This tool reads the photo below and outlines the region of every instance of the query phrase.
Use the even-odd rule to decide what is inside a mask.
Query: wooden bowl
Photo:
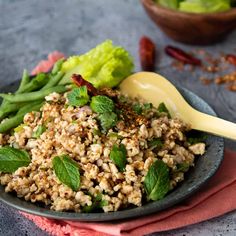
[[[160,29],[167,35],[171,38],[177,41],[190,44],[208,44],[216,42],[221,40],[229,33],[236,28],[236,7],[228,11],[219,13],[202,13],[204,14],[188,13],[182,12],[159,6],[151,0],[140,0],[143,6],[149,16]]]

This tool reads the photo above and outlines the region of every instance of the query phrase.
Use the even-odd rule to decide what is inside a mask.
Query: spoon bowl
[[[191,128],[197,130],[206,132],[236,140],[236,124],[213,116],[208,115],[198,111],[189,105],[182,96],[175,86],[162,76],[156,73],[150,72],[139,72],[130,76],[123,81],[120,85],[120,89],[122,93],[134,98],[135,97],[140,97],[151,103],[156,107],[162,102],[164,102],[170,113],[172,117],[176,117],[191,125]]]

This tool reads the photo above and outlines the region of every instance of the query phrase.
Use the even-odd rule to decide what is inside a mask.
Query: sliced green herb
[[[144,186],[147,196],[148,200],[153,200],[153,201],[162,199],[167,193],[170,189],[170,184],[169,169],[167,165],[162,161],[158,160],[153,163],[149,169],[144,181]]]
[[[54,157],[52,162],[53,164],[53,168],[58,179],[64,184],[71,188],[73,191],[77,191],[80,185],[80,175],[79,168],[78,164],[74,161],[67,155],[60,155],[62,156],[58,156]]]
[[[201,142],[205,142],[208,136],[205,133],[194,130],[189,131],[186,135],[187,139],[187,141],[188,143],[192,145],[193,144],[199,143]]]
[[[166,113],[169,119],[170,117],[171,119],[171,116],[169,112],[169,111],[164,103],[160,103],[157,109],[158,111],[158,112],[162,113]]]
[[[135,112],[140,115],[142,114],[143,109],[141,105],[142,104],[136,103],[132,106],[132,107]]]
[[[188,163],[181,163],[176,165],[177,169],[176,168],[175,172],[187,172],[188,171],[190,166],[189,165]]]
[[[119,101],[122,103],[124,103],[128,101],[128,100],[127,96],[121,95],[119,97]]]
[[[92,110],[93,111],[100,114],[103,113],[113,112],[115,107],[114,102],[110,98],[106,96],[98,95],[99,96],[94,96],[91,101],[90,106]]]
[[[109,130],[111,128],[115,126],[118,120],[118,119],[117,115],[113,112],[109,113],[104,113],[99,115],[98,118],[99,121],[103,131],[105,132]]]
[[[110,155],[110,159],[112,160],[119,169],[119,170],[123,172],[125,169],[125,167],[127,162],[126,155],[127,157],[127,152],[125,146],[126,145],[120,144],[120,146],[119,146],[116,144],[114,144],[111,151]]]
[[[115,132],[110,132],[110,134],[109,132],[107,136],[111,138],[115,138],[119,139],[124,138],[122,136]]]
[[[15,128],[14,127],[14,132],[18,133],[19,132],[23,131],[25,126],[28,126],[25,124],[20,124],[20,125]]]
[[[147,103],[143,104],[143,106],[145,110],[149,110],[153,108],[153,104],[151,103]]]
[[[47,126],[41,125],[40,124],[35,132],[33,132],[32,137],[35,138],[39,138],[41,135],[42,134],[46,131],[47,128],[45,127]]]
[[[96,129],[92,129],[94,130],[92,131],[94,135],[96,135],[101,136],[102,132],[101,134],[100,130]]]
[[[163,143],[161,139],[159,138],[156,138],[152,139],[152,140],[148,142],[148,147],[151,149],[156,149],[154,148],[161,149],[162,148],[164,144]]]
[[[67,94],[68,102],[69,100],[69,105],[73,106],[77,106],[80,107],[86,105],[89,101],[89,96],[87,91],[87,87],[86,86],[82,86],[78,88],[75,88],[70,92]]]
[[[26,151],[22,150],[7,146],[0,148],[0,171],[6,173],[12,173],[16,171],[19,167],[27,166],[30,164],[31,160],[29,155]]]
[[[94,212],[98,210],[107,205],[108,205],[108,202],[106,200],[102,200],[102,194],[99,194],[95,197],[93,197],[92,202],[93,202],[91,206],[87,206],[83,207],[82,211],[88,213]]]

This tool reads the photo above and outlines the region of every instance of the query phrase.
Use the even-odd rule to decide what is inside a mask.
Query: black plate
[[[223,138],[217,137],[209,134],[207,141],[208,148],[205,154],[197,159],[196,164],[186,176],[185,181],[163,199],[155,202],[151,202],[143,206],[116,212],[104,213],[81,213],[59,212],[55,212],[35,204],[31,203],[19,198],[12,194],[4,192],[4,187],[0,185],[0,200],[9,205],[17,209],[25,212],[50,218],[77,221],[110,221],[138,217],[157,212],[168,208],[184,200],[198,190],[205,183],[211,178],[219,167],[223,159],[224,145]],[[186,89],[178,87],[180,92],[191,105],[200,111],[213,115],[216,115],[212,108],[203,100],[193,93]],[[14,91],[18,83],[17,82],[0,89],[3,91]]]

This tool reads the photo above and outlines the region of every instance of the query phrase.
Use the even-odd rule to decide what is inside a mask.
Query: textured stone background
[[[108,38],[113,40],[115,44],[121,45],[130,51],[135,60],[136,70],[140,70],[138,58],[138,41],[141,36],[145,34],[152,38],[157,46],[158,57],[157,66],[157,71],[164,75],[176,84],[181,85],[193,91],[207,101],[216,111],[221,117],[236,122],[236,93],[229,92],[221,87],[213,85],[207,86],[203,86],[198,79],[202,72],[197,71],[193,74],[188,71],[176,72],[170,65],[171,61],[163,52],[164,46],[168,44],[176,45],[189,50],[202,48],[214,54],[218,54],[221,52],[236,53],[236,31],[229,36],[224,42],[206,47],[198,47],[188,46],[176,43],[164,36],[148,18],[137,0],[46,0],[0,0],[0,88],[4,85],[20,78],[23,68],[30,70],[36,65],[38,61],[45,58],[50,51],[59,50],[67,55],[83,53]],[[205,222],[177,230],[158,234],[163,236],[172,235],[184,235],[188,236],[201,235],[211,236],[216,235],[236,235],[236,213],[229,213],[227,215]],[[14,210],[0,203],[0,235],[9,236],[20,235],[33,235],[42,236],[47,234],[39,229],[32,223],[22,217]],[[235,142],[227,142],[227,146],[236,149]]]

